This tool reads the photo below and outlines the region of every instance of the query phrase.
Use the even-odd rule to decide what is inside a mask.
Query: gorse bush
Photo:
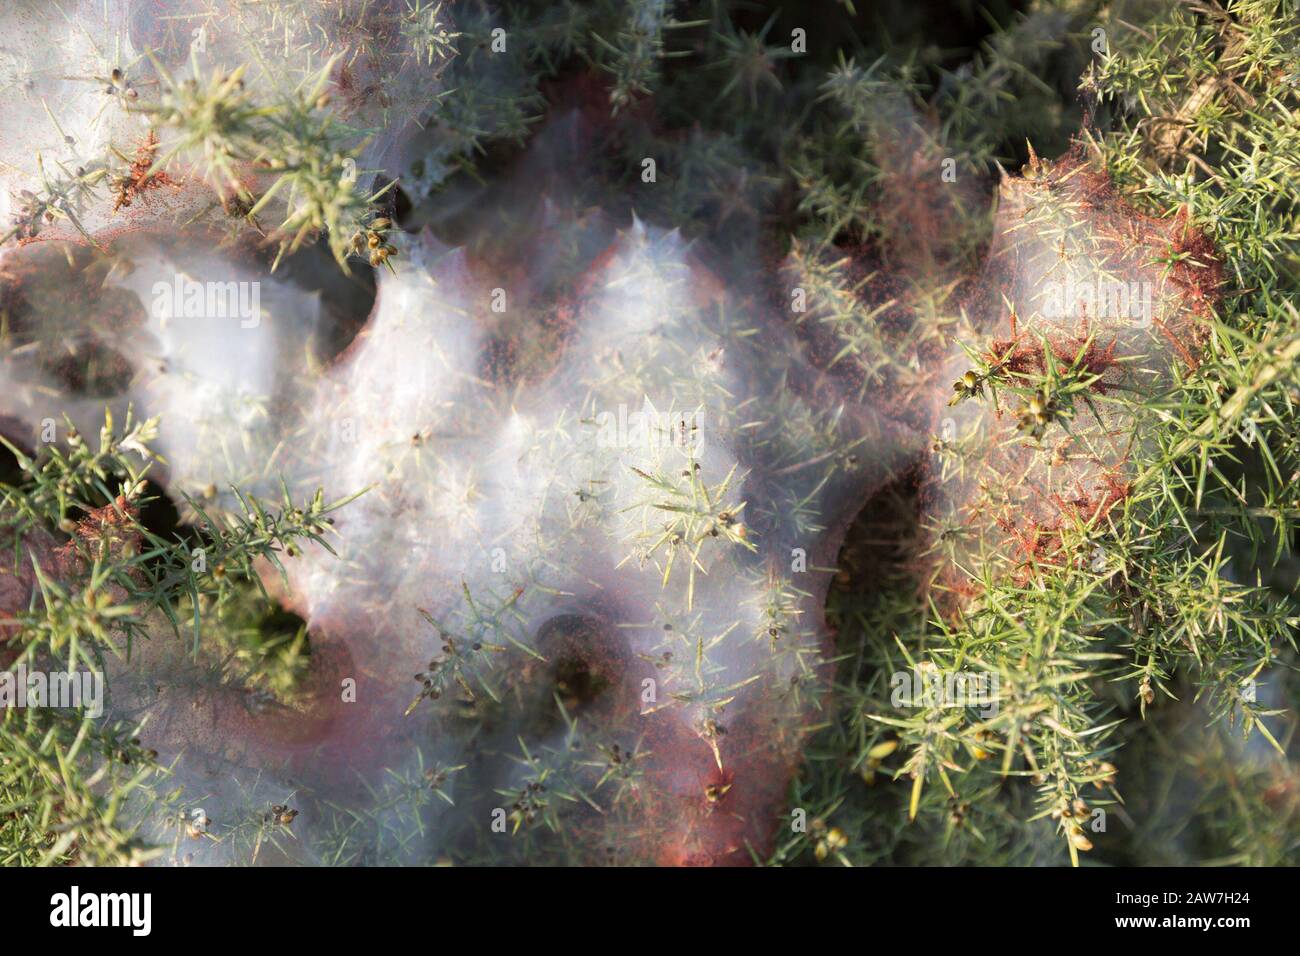
[[[50,70],[32,52],[54,49],[53,15],[25,2],[0,17],[31,49],[0,56],[14,111],[0,123],[6,230],[0,248],[0,428],[12,464],[0,476],[0,666],[103,675],[105,713],[32,706],[0,710],[0,861],[22,865],[160,863],[931,863],[1295,863],[1300,831],[1294,737],[1300,289],[1300,11],[1291,1],[951,4],[939,23],[907,4],[678,2],[140,2],[94,6]]]
[[[871,777],[903,755],[920,836],[886,798],[825,802],[869,848],[863,858],[1017,863],[1053,858],[1040,818],[1051,818],[1075,858],[1086,849],[1118,861],[1278,863],[1295,857],[1295,798],[1287,708],[1294,643],[1291,475],[1296,385],[1293,136],[1295,27],[1281,4],[1150,11],[1148,20],[1098,20],[1101,53],[1080,84],[1092,120],[1078,138],[1077,159],[1056,168],[1029,155],[1029,207],[1017,182],[1000,211],[1031,223],[1032,240],[1008,242],[1012,267],[992,265],[993,289],[1012,322],[991,338],[957,332],[966,352],[954,404],[1013,405],[999,439],[978,432],[991,416],[946,419],[950,434],[937,442],[937,496],[960,506],[934,533],[943,585],[971,596],[929,627],[906,574],[895,598],[834,596],[831,605],[861,635],[845,697],[854,733],[837,729],[826,746],[849,751]],[[1188,308],[1181,314],[1164,309],[1116,331],[1098,310],[1068,338],[1044,324],[1041,298],[1053,258],[1073,263],[1083,255],[1086,276],[1171,283]],[[989,720],[943,708],[899,713],[885,677],[925,663],[940,670],[989,669],[999,677],[1002,708]],[[1137,797],[1145,819],[1135,817],[1126,781],[1178,795],[1179,809],[1161,812],[1154,796]],[[1120,212],[1092,169],[1105,171],[1139,211]],[[1262,143],[1272,173],[1257,179],[1241,143]],[[1229,740],[1258,733],[1278,752],[1272,758]],[[1205,715],[1204,731],[1162,712],[1184,707]],[[846,787],[843,766],[806,786]],[[1015,431],[1032,433],[1042,451],[1029,458]],[[1145,324],[1149,347],[1134,342],[1132,326]]]

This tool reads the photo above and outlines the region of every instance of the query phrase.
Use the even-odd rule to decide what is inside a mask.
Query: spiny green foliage
[[[456,5],[457,50],[435,121],[444,138],[413,173],[436,188],[455,171],[491,176],[491,153],[522,143],[543,112],[542,85],[584,63],[610,77],[608,107],[618,126],[607,168],[614,182],[631,182],[648,154],[669,174],[637,199],[639,209],[746,253],[760,227],[794,248],[797,273],[811,292],[807,321],[833,330],[840,363],[858,362],[864,381],[921,389],[924,346],[947,344],[959,324],[951,282],[900,289],[916,314],[909,355],[878,321],[881,304],[863,301],[860,277],[840,268],[832,244],[886,245],[897,236],[884,188],[897,172],[887,148],[901,139],[923,165],[956,158],[961,179],[1015,163],[1024,139],[1058,153],[1082,117],[1067,91],[1090,58],[1095,26],[1104,28],[1107,50],[1083,78],[1084,102],[1097,109],[1088,148],[1130,198],[1160,217],[1184,208],[1215,241],[1233,283],[1209,331],[1205,360],[1159,396],[1119,396],[1140,434],[1129,496],[1103,519],[1063,529],[1065,550],[1101,556],[1017,583],[987,568],[971,568],[985,596],[968,614],[944,617],[921,598],[910,560],[919,545],[918,503],[905,480],[879,495],[846,551],[830,610],[840,629],[839,684],[790,801],[810,817],[807,833],[785,833],[769,863],[1058,863],[1093,843],[1092,856],[1109,862],[1295,863],[1298,838],[1294,774],[1270,752],[1243,748],[1233,725],[1293,751],[1295,683],[1280,669],[1294,666],[1296,477],[1300,475],[1297,172],[1300,167],[1300,13],[1292,1],[1164,4],[1030,3],[1035,19],[1012,20],[960,64],[910,30],[908,4],[879,4],[898,43],[813,29],[809,57],[791,57],[787,36],[803,11],[737,25],[742,5],[720,0],[681,5],[604,1]],[[112,823],[148,757],[131,751],[129,728],[102,743],[79,721],[34,711],[0,722],[0,846],[21,848],[19,861],[123,862],[146,852]],[[565,750],[580,734],[556,701],[568,731],[553,752],[518,751],[533,787],[475,799],[514,802],[508,846],[471,831],[450,836],[470,861],[574,859],[578,852],[559,815],[567,803],[618,807],[635,798],[641,751],[621,751],[584,726],[578,759]],[[192,640],[246,632],[245,597],[190,572],[191,548],[153,539],[131,520],[145,542],[134,557],[99,564],[93,589],[123,588],[133,616],[159,608]],[[399,862],[427,822],[423,809],[449,801],[442,786],[465,768],[420,766],[424,773],[382,781],[372,814],[326,813],[337,839],[329,863]],[[286,232],[325,225],[347,245],[362,209],[334,192],[342,161],[328,133],[303,125],[315,102],[310,84],[282,127],[243,142],[256,156],[303,141],[320,163],[286,171],[295,197]],[[53,530],[69,514],[142,493],[120,437],[96,464],[61,465],[4,494],[17,526]],[[322,533],[323,508],[285,503],[278,514],[253,505],[245,519],[205,519],[217,562],[252,583],[251,561]],[[999,675],[999,713],[893,707],[891,675],[924,665],[939,673],[984,670]],[[24,622],[19,643],[32,657],[71,649],[80,596],[48,591],[42,618]],[[973,268],[986,235],[986,204],[954,196],[951,261]],[[256,857],[287,832],[254,803],[221,833]],[[1084,373],[1048,363],[1042,377],[999,384],[1058,409]],[[105,176],[90,165],[33,200],[36,219]],[[195,126],[201,111],[177,107],[159,117],[203,142],[250,129]],[[443,42],[418,30],[428,4],[412,3],[412,45]],[[464,717],[486,723],[500,703],[483,694]],[[661,128],[641,123],[635,107],[653,97]],[[831,431],[812,421],[807,432],[842,456]],[[505,52],[490,53],[493,27],[510,24]],[[1095,808],[1109,813],[1105,834],[1088,829]],[[1044,439],[1068,423],[1046,414]],[[1161,806],[1167,792],[1179,793],[1178,815]],[[784,520],[817,523],[794,506]],[[225,625],[204,608],[229,605]],[[176,811],[178,847],[189,815]]]
[[[881,595],[834,595],[831,608],[844,630],[843,722],[823,736],[794,799],[843,831],[834,852],[844,862],[1026,863],[1060,859],[1059,832],[1075,860],[1083,849],[1114,862],[1295,863],[1300,837],[1292,760],[1297,566],[1294,558],[1300,358],[1300,314],[1297,310],[1297,89],[1294,72],[1300,37],[1293,3],[1245,2],[1119,12],[1105,24],[1110,47],[1083,79],[1083,90],[1103,105],[1100,128],[1087,145],[1129,196],[1160,217],[1185,209],[1215,242],[1233,283],[1209,330],[1205,360],[1156,396],[1109,395],[1136,428],[1130,490],[1118,508],[1062,530],[1063,552],[1086,556],[1017,584],[978,566],[970,569],[984,596],[964,614],[944,619],[919,606],[907,574]],[[891,705],[886,677],[923,660],[943,674],[983,669],[999,675],[1000,707],[991,719],[961,708],[901,709]],[[1078,377],[1051,367],[1018,388],[1051,409]],[[791,840],[776,860],[810,849],[826,856],[825,821],[817,832]],[[978,367],[958,400],[990,401],[991,369]],[[882,770],[910,783],[909,793],[881,787]],[[1239,740],[1257,733],[1267,744],[1245,748]],[[1109,815],[1104,833],[1094,828],[1098,808]],[[1064,424],[1047,418],[1040,430],[1050,434]]]
[[[175,77],[160,64],[155,64],[162,88],[157,100],[139,107],[157,129],[177,132],[173,145],[155,160],[153,169],[166,169],[177,157],[201,157],[205,173],[220,193],[241,203],[241,216],[255,223],[257,214],[278,195],[286,204],[284,218],[275,231],[282,236],[280,256],[297,251],[305,242],[324,233],[338,262],[345,264],[349,254],[367,253],[365,241],[371,233],[382,239],[387,227],[374,206],[393,184],[367,194],[356,188],[359,172],[352,154],[361,138],[360,132],[341,125],[324,112],[326,88],[336,64],[330,61],[279,102],[269,105],[255,101],[245,90],[241,68],[203,75],[195,59],[188,77]],[[275,178],[259,195],[253,195],[236,171],[249,167],[271,170]]]
[[[217,632],[243,666],[273,693],[290,690],[297,665],[294,650],[282,651],[280,639],[260,637],[253,622],[261,581],[254,561],[264,560],[274,566],[309,540],[328,548],[329,513],[344,503],[327,504],[320,494],[301,508],[285,497],[277,509],[240,494],[244,514],[211,516],[195,502],[194,541],[166,540],[140,523],[139,508],[148,502],[147,470],[155,459],[147,445],[156,433],[156,421],[137,422],[129,415],[119,428],[108,414],[95,446],[72,431],[66,448],[48,444],[33,458],[5,442],[22,475],[17,484],[0,483],[0,541],[5,541],[5,573],[19,576],[30,566],[39,584],[30,607],[5,622],[5,652],[30,670],[102,672],[108,654],[129,662],[133,641],[193,638],[196,653],[200,634]],[[13,865],[141,863],[155,855],[122,821],[127,800],[166,803],[165,769],[141,749],[132,728],[120,722],[109,725],[80,710],[5,707],[0,713],[0,845]],[[159,616],[173,625],[171,635],[156,626]],[[271,606],[262,589],[260,603],[263,617]]]

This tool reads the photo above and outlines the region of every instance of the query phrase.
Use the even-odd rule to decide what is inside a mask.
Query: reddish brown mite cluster
[[[1115,365],[1115,339],[1104,345],[1085,332],[1081,335],[1062,336],[1055,341],[1048,341],[1048,348],[1059,365],[1067,367],[1076,366],[1085,374],[1098,376],[1091,386],[1096,392],[1104,394],[1108,387],[1103,375]],[[991,368],[1016,376],[1027,376],[1044,373],[1046,361],[1042,345],[1016,333],[1016,319],[1013,313],[1010,320],[1013,333],[1011,338],[994,340],[985,352],[985,359]]]
[[[1055,493],[1048,497],[1059,510],[1059,516],[1042,523],[1031,517],[1018,522],[1005,516],[997,517],[996,523],[1007,535],[1024,559],[1017,564],[1014,574],[1016,583],[1023,586],[1042,573],[1061,568],[1080,557],[1078,549],[1066,549],[1063,534],[1068,527],[1102,522],[1114,508],[1128,497],[1130,485],[1111,474],[1104,474],[1105,490],[1099,495],[1081,491],[1076,497],[1065,499]]]
[[[1185,290],[1188,304],[1197,317],[1203,319],[1209,318],[1223,297],[1225,278],[1224,268],[1214,244],[1208,235],[1195,227],[1191,221],[1189,207],[1182,206],[1174,218],[1169,231],[1171,258],[1175,261],[1170,279]]]
[[[125,497],[119,495],[113,503],[92,510],[79,520],[71,530],[74,538],[65,544],[56,552],[63,560],[62,568],[69,569],[83,561],[82,554],[102,555],[106,560],[119,558],[139,547],[140,536],[134,529],[138,509],[128,503]]]
[[[113,207],[114,212],[129,206],[145,192],[167,186],[176,186],[176,181],[164,171],[154,169],[159,142],[156,133],[151,130],[138,148],[126,173],[115,181],[113,185],[115,199]]]

